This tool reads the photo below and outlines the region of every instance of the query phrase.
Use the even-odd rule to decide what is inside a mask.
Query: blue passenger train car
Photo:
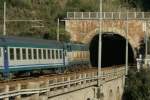
[[[7,76],[11,73],[16,73],[31,72],[37,70],[39,71],[44,70],[50,70],[52,71],[60,69],[64,69],[71,66],[72,67],[76,65],[88,65],[89,63],[89,51],[88,46],[84,44],[80,44],[68,43],[61,42],[50,40],[37,39],[29,38],[7,36],[5,37],[0,37],[0,71],[1,75]]]

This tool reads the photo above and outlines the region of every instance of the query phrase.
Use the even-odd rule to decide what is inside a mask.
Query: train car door
[[[3,60],[3,51],[2,53],[3,48],[1,46],[0,49],[0,70],[2,70],[4,65]]]
[[[4,47],[3,50],[4,62],[3,60],[4,64],[4,68],[3,73],[4,77],[6,77],[7,78],[9,74],[9,70],[8,59],[8,51],[7,47]]]
[[[68,65],[69,61],[69,59],[67,55],[67,50],[65,50],[64,53],[65,61],[65,65]]]

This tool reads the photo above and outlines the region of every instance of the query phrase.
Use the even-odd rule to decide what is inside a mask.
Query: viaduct
[[[65,21],[65,26],[66,30],[71,37],[71,41],[74,41],[87,44],[89,45],[90,53],[90,60],[93,67],[98,67],[98,46],[100,23],[102,27],[101,35],[102,33],[102,68],[100,77],[97,74],[97,70],[91,70],[83,73],[80,72],[69,75],[64,75],[56,77],[42,77],[37,80],[27,81],[26,83],[22,82],[18,82],[7,84],[1,85],[0,90],[0,100],[41,100],[122,100],[122,97],[124,90],[126,73],[127,69],[125,68],[126,48],[126,40],[128,40],[128,60],[129,64],[133,64],[136,62],[136,58],[140,54],[144,55],[144,49],[142,45],[145,38],[150,35],[149,25],[149,21],[150,13],[138,12],[102,12],[104,13],[96,12],[68,12]],[[100,13],[104,17],[100,21]],[[100,82],[100,85],[97,83]]]
[[[144,40],[146,35],[149,36],[149,19],[150,15],[149,13],[139,12],[103,12],[102,14],[103,18],[102,19],[104,20],[99,20],[99,17],[101,13],[97,12],[67,12],[67,17],[65,21],[66,31],[70,34],[71,38],[71,41],[77,41],[83,43],[89,44],[90,50],[90,54],[91,64],[94,66],[98,66],[97,62],[98,60],[98,47],[99,31],[100,23],[102,23],[102,68],[107,66],[111,66],[116,65],[125,64],[125,43],[126,39],[128,39],[129,51],[128,56],[129,60],[129,64],[134,63],[135,63],[135,60],[139,53],[143,53],[144,56],[144,54],[141,50],[141,45]],[[103,99],[101,100],[121,100],[121,97],[123,93],[125,80],[125,75],[123,75],[123,76],[117,79],[110,81],[103,85],[102,86],[101,91]],[[111,99],[108,98],[111,97]]]

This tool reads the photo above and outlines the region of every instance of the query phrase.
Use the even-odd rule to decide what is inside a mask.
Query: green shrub
[[[135,72],[137,71],[132,69],[130,71],[129,69],[129,74],[126,79],[126,81],[124,93],[123,99],[126,100],[150,100],[150,94],[149,96],[150,92],[150,69],[143,69],[139,72]]]

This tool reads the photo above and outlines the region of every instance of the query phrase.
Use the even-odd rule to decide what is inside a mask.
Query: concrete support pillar
[[[46,100],[48,100],[49,91],[50,91],[49,85],[49,81],[48,79],[45,83],[45,87],[46,87],[48,91],[46,93]]]
[[[9,85],[6,85],[5,88],[5,92],[9,92]],[[2,100],[9,100],[9,98],[5,98]]]
[[[104,98],[103,89],[103,85],[99,85],[101,86],[97,87],[97,95],[96,93],[97,99],[103,100]]]
[[[39,83],[31,82],[29,82],[28,85],[28,89],[38,89],[39,87]],[[35,93],[37,94],[33,94],[30,98],[30,100],[39,100],[39,93]]]
[[[125,80],[126,76],[123,76],[122,79],[122,88],[124,88],[125,84]]]
[[[43,93],[44,94],[40,95],[40,99],[38,100],[48,100],[49,91],[48,93],[49,90],[50,92],[49,84],[49,80],[45,80],[47,81],[41,81],[40,84],[40,88],[46,88],[47,90],[47,92]]]
[[[67,80],[69,82],[67,86],[67,88],[70,88],[70,77],[68,77]]]
[[[54,81],[54,83],[57,83],[57,78],[55,78]]]
[[[96,98],[97,96],[97,87],[93,87],[93,94],[94,92],[93,98]]]
[[[37,93],[38,94],[34,94],[32,95],[30,100],[39,100],[39,94]]]
[[[84,75],[85,80],[84,78],[84,80],[83,84],[86,84],[86,72]]]
[[[21,90],[21,84],[17,84],[16,90],[19,91]],[[15,97],[15,100],[21,100],[21,95],[19,95]]]
[[[54,83],[58,83],[56,82],[58,81],[56,77],[54,80]],[[58,89],[54,88],[54,92],[55,91]]]
[[[81,73],[79,76],[79,79],[81,79]],[[81,85],[81,82],[78,84]]]
[[[62,76],[62,82],[66,81],[65,80],[64,76],[63,78]],[[64,87],[63,88],[64,90]]]

